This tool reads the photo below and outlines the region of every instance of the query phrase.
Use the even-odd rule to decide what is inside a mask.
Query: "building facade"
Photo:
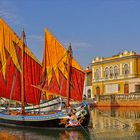
[[[85,79],[84,92],[83,94],[87,100],[88,99],[93,98],[92,89],[92,71],[88,66],[85,71]]]
[[[93,96],[100,95],[120,94],[128,94],[136,92],[140,92],[140,55],[135,53],[134,51],[129,51],[131,52],[125,51],[122,53],[120,53],[111,57],[107,58],[102,58],[96,57],[98,58],[93,59],[91,66],[92,70],[92,92]]]

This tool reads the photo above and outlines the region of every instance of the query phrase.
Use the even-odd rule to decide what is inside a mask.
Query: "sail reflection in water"
[[[1,130],[0,133],[0,140],[18,140],[18,138],[7,130]]]
[[[0,140],[57,140],[55,139],[60,140],[90,140],[89,130],[87,129],[81,129],[83,128],[67,130],[63,129],[29,129],[21,128],[19,129],[11,127],[12,128],[6,127],[0,127]]]

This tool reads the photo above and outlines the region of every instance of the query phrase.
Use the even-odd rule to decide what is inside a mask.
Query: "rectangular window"
[[[135,92],[140,92],[140,85],[135,85]]]
[[[109,85],[105,85],[105,93],[111,94],[112,93],[118,93],[119,89],[119,88],[118,84],[107,84]]]

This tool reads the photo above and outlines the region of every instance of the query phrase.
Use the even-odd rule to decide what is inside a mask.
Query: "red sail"
[[[51,33],[46,30],[45,33],[45,45],[43,61],[43,71],[45,79],[44,78],[43,88],[47,90],[50,94],[54,94],[62,96],[67,97],[66,89],[67,85],[67,79],[68,75],[67,68],[67,52],[65,48],[57,41]],[[84,74],[83,70],[79,64],[72,58],[72,71],[70,91],[70,98],[74,100],[81,101],[82,101],[83,90],[84,82]]]
[[[0,97],[2,97],[14,100],[21,101],[21,81],[20,77],[21,67],[21,52],[22,42],[19,38],[5,22],[1,19],[0,20]],[[24,69],[25,89],[25,101],[28,103],[35,104],[39,104],[40,100],[40,91],[32,86],[32,85],[36,85],[39,83],[40,79],[41,65],[39,62],[27,47],[25,49],[24,65]]]

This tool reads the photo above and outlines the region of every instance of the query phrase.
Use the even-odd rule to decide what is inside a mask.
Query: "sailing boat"
[[[7,49],[8,53],[3,57],[1,57],[2,69],[0,76],[4,78],[6,82],[5,83],[7,88],[8,79],[10,79],[10,84],[8,88],[9,94],[4,87],[2,93],[0,93],[0,96],[3,97],[16,100],[21,101],[21,111],[19,112],[16,111],[0,112],[0,125],[8,125],[24,127],[41,127],[45,128],[50,127],[57,127],[59,128],[88,126],[90,116],[89,111],[88,105],[84,103],[79,104],[78,106],[73,109],[73,112],[68,112],[67,109],[60,111],[52,110],[48,112],[38,112],[32,113],[25,110],[26,103],[39,104],[40,102],[41,92],[45,92],[59,95],[63,97],[67,97],[67,108],[70,104],[70,98],[75,100],[76,99],[80,100],[82,99],[79,94],[75,95],[69,93],[74,93],[75,83],[78,87],[79,82],[74,82],[78,77],[76,79],[72,79],[79,70],[75,68],[72,68],[72,64],[79,67],[74,59],[72,60],[71,47],[65,52],[68,57],[63,57],[64,58],[59,59],[62,54],[58,51],[60,53],[58,58],[54,57],[53,62],[47,53],[53,51],[52,44],[55,43],[58,48],[57,50],[64,52],[62,45],[58,45],[58,41],[48,32],[45,32],[45,45],[43,61],[44,66],[43,67],[42,75],[41,79],[40,78],[40,74],[41,70],[39,64],[27,47],[25,43],[25,34],[23,30],[22,35],[22,39],[18,39],[18,37],[11,30],[8,25],[6,25],[1,19],[0,21],[2,26],[0,26],[0,35],[1,33],[0,44],[1,46],[0,55],[5,54],[5,47],[10,44],[10,47]],[[5,64],[4,61],[10,54],[9,63],[13,66],[11,71],[13,71],[13,75],[8,74],[8,70],[10,71],[10,67],[7,71],[7,67],[8,63]],[[60,67],[64,69],[54,69],[54,63],[58,60],[55,65],[62,66]],[[40,86],[33,87],[32,85],[38,85],[40,80],[41,80],[42,81]],[[58,63],[62,60],[66,60],[66,58],[68,61],[64,63]],[[81,77],[83,77],[83,73],[80,73]],[[63,73],[67,70],[67,74]],[[17,54],[20,54],[19,57],[17,57]],[[72,71],[76,70],[76,72]]]

